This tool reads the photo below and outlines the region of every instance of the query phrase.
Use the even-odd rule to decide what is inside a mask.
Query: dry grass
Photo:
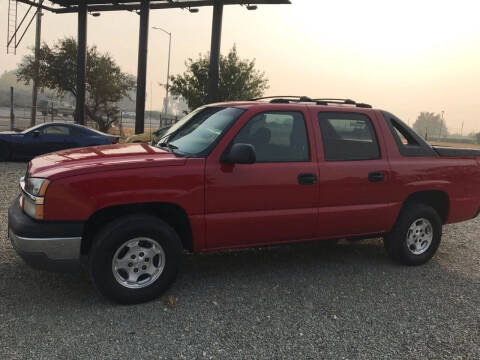
[[[135,129],[133,128],[129,128],[123,127],[123,134],[121,133],[119,128],[115,126],[112,126],[108,131],[108,133],[114,135],[118,135],[126,139],[126,138],[135,134]],[[148,131],[147,129],[146,132]]]

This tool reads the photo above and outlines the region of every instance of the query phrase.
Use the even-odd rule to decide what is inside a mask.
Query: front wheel
[[[159,296],[172,284],[180,267],[182,256],[182,249],[181,242],[176,233],[169,225],[160,219],[147,215],[129,215],[118,219],[109,224],[99,232],[94,241],[89,260],[90,273],[94,285],[101,294],[113,301],[124,304],[133,304],[151,300]]]
[[[398,262],[407,265],[417,265],[424,264],[432,258],[440,244],[442,233],[442,222],[437,212],[431,207],[425,204],[413,203],[407,205],[403,208],[395,225],[390,234],[385,237],[384,242],[385,247],[389,256]]]

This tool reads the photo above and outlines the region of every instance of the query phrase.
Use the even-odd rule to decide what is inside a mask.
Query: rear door
[[[206,165],[206,226],[207,244],[208,248],[237,247],[311,238],[315,236],[317,227],[318,170],[312,135],[312,124],[308,122],[308,113],[305,107],[290,111],[272,110],[245,113],[208,158]],[[252,164],[225,164],[220,161],[221,154],[234,143],[248,143],[255,147],[258,162]]]
[[[391,222],[391,217],[394,213],[393,189],[391,187],[391,172],[384,148],[384,143],[380,128],[372,111],[322,111],[314,110],[315,121],[320,140],[317,148],[319,155],[319,235],[323,237],[338,237],[380,233],[386,230]]]

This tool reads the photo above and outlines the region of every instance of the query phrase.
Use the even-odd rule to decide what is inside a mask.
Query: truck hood
[[[76,175],[106,171],[117,170],[166,166],[176,166],[185,164],[186,160],[185,158],[178,157],[173,154],[158,148],[145,144],[136,144],[120,144],[80,148],[50,153],[35,158],[29,163],[27,168],[28,176],[41,177],[53,179]]]

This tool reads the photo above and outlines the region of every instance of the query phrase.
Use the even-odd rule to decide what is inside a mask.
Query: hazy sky
[[[480,0],[409,0],[395,1],[373,0],[338,0],[334,1],[312,0],[292,0],[293,5],[263,5],[253,12],[239,6],[225,6],[221,53],[226,53],[235,43],[241,57],[256,58],[258,69],[265,71],[271,85],[266,95],[305,95],[313,97],[341,97],[369,103],[376,107],[390,110],[411,125],[420,111],[444,112],[450,132],[457,132],[464,121],[463,134],[480,130]],[[161,27],[173,33],[171,73],[183,72],[185,59],[209,51],[212,8],[200,8],[200,13],[192,14],[184,10],[152,10],[149,25]],[[129,12],[112,12],[96,17],[89,16],[88,45],[96,44],[100,50],[110,52],[125,71],[136,75],[139,15]],[[159,31],[151,30],[149,40],[147,92],[153,86],[153,109],[161,109],[165,90],[158,86],[158,82],[165,83],[167,64],[168,36]],[[76,15],[44,14],[42,28],[42,40],[50,44],[61,36],[76,36],[77,26]],[[6,55],[6,34],[0,36],[0,72],[13,69],[35,40],[33,25],[15,55]],[[8,0],[0,0],[0,29],[6,32]],[[25,11],[27,5],[19,5],[20,12]],[[149,93],[146,106],[150,108]]]

